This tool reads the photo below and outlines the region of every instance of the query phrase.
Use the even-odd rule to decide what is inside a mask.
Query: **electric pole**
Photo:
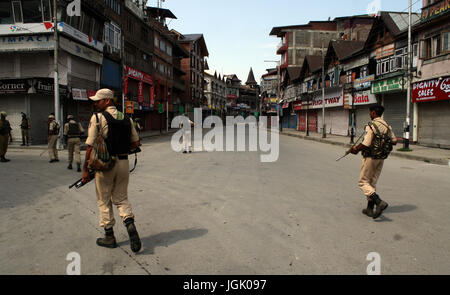
[[[53,17],[54,23],[53,27],[54,31],[54,99],[55,117],[55,121],[62,127],[61,114],[60,105],[59,86],[58,63],[58,58],[59,44],[58,40],[57,21],[57,0],[53,0]],[[58,134],[57,147],[58,150],[62,148],[61,136],[60,136],[63,128],[60,128],[60,134]]]
[[[325,68],[325,64],[324,47],[324,39],[322,35],[322,63],[323,61],[322,68],[322,138],[326,138],[326,133],[325,114],[325,71],[324,73]]]
[[[407,66],[407,100],[406,104],[407,108],[406,113],[406,119],[404,133],[404,149],[409,150],[410,127],[410,111],[411,89],[411,50],[412,28],[412,0],[409,0],[409,9],[408,14],[409,18],[408,29],[408,43]]]

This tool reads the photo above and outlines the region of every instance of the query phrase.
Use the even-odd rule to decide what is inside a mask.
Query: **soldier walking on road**
[[[29,130],[31,126],[30,125],[29,119],[27,118],[26,114],[22,112],[22,120],[20,125],[21,129],[22,141],[22,145],[20,146],[29,146]]]
[[[64,136],[66,137],[68,148],[68,160],[69,164],[67,168],[71,171],[73,169],[72,164],[75,153],[75,160],[77,164],[77,172],[81,172],[81,164],[80,149],[81,141],[80,136],[84,133],[84,129],[80,123],[75,121],[73,115],[67,115],[68,122],[64,126]]]
[[[7,151],[9,140],[11,129],[10,124],[8,120],[6,120],[7,115],[6,112],[1,111],[0,116],[0,162],[9,162],[10,160],[5,158],[5,155]]]
[[[128,157],[129,151],[139,148],[139,138],[131,119],[118,110],[114,105],[113,98],[114,96],[112,91],[108,89],[102,89],[97,92],[95,96],[90,97],[99,113],[94,114],[91,119],[88,131],[88,137],[85,143],[88,145],[83,169],[82,180],[84,184],[90,180],[88,163],[93,149],[93,146],[100,132],[106,143],[109,154],[115,157],[115,163],[112,169],[107,171],[96,171],[95,176],[97,197],[100,214],[100,226],[105,229],[105,237],[97,239],[97,245],[104,247],[113,248],[117,247],[113,229],[115,222],[112,204],[116,206],[129,234],[131,250],[137,253],[141,247],[141,242],[134,223],[134,215],[132,211],[131,205],[128,200],[129,164]]]
[[[58,155],[57,146],[57,142],[59,134],[60,128],[59,124],[55,121],[55,116],[52,114],[48,116],[48,149],[50,160],[49,162],[51,163],[55,162],[59,162]]]
[[[362,143],[352,149],[351,153],[355,155],[362,151],[363,160],[362,161],[358,185],[368,199],[367,209],[362,210],[364,214],[376,220],[388,206],[386,202],[380,199],[379,195],[376,192],[376,185],[382,170],[384,161],[392,150],[392,146],[397,144],[397,139],[391,128],[381,117],[384,112],[384,107],[380,105],[377,105],[370,107],[370,116],[372,120],[366,127],[366,134]],[[376,204],[375,212],[373,211]]]

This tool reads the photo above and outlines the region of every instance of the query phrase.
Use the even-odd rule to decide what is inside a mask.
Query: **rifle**
[[[364,135],[364,133],[361,134],[361,135],[349,150],[346,151],[345,155],[336,160],[337,161],[339,161],[344,158],[350,154],[352,150],[362,138]]]
[[[76,189],[79,189],[91,181],[95,178],[95,171],[90,170],[89,173],[89,175],[90,181],[89,181],[85,183],[82,182],[82,178],[76,181],[76,182],[69,186],[69,189],[73,188],[75,185]],[[128,172],[132,173],[136,168],[137,162],[137,153],[141,152],[141,150],[138,146],[135,150],[129,152],[129,154],[135,154],[135,156],[134,167]]]

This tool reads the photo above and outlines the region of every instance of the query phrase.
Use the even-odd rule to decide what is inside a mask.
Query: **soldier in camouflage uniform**
[[[377,105],[370,107],[370,116],[372,120],[366,127],[366,134],[362,143],[352,149],[351,153],[357,155],[361,150],[363,157],[358,184],[360,188],[368,199],[367,209],[362,210],[364,214],[375,219],[379,217],[388,206],[388,205],[385,201],[381,200],[376,192],[376,185],[382,170],[384,162],[392,149],[392,145],[397,145],[397,139],[390,126],[381,117],[384,112],[384,107],[380,105]],[[376,206],[375,213],[374,210],[375,204]]]

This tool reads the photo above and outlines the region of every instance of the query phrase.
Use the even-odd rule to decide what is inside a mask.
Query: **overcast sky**
[[[344,16],[366,14],[373,0],[316,0],[312,1],[296,0],[167,0],[161,5],[174,13],[177,19],[168,21],[169,29],[174,29],[184,34],[203,33],[209,53],[208,63],[211,70],[224,74],[230,74],[235,73],[245,83],[251,66],[255,75],[255,79],[259,82],[261,75],[265,73],[265,69],[275,67],[276,63],[265,63],[264,60],[279,60],[280,56],[276,56],[276,48],[281,39],[269,35],[272,28],[278,26],[305,24],[311,21],[317,21]],[[407,11],[409,0],[374,0],[380,2],[381,10],[388,11]],[[423,0],[412,0],[413,6],[413,12],[419,12]],[[157,6],[157,0],[149,0],[147,6]]]

